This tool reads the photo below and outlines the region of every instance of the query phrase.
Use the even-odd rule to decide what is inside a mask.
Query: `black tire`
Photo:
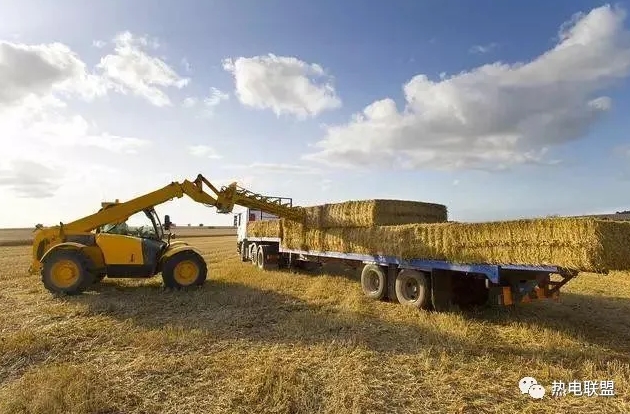
[[[180,289],[195,286],[200,286],[204,284],[207,278],[207,265],[204,259],[197,253],[191,250],[188,250],[177,253],[168,259],[164,264],[162,270],[162,277],[165,288],[172,289]]]
[[[267,256],[273,253],[274,249],[268,245],[261,245],[258,247],[257,256],[258,254],[257,263],[258,267],[262,270],[267,270],[278,269],[278,261],[267,260]]]
[[[397,274],[395,285],[395,290],[397,299],[401,304],[419,309],[427,309],[430,304],[430,288],[428,279],[425,273],[410,269],[403,269]]]
[[[52,252],[45,258],[41,274],[43,283],[46,289],[52,293],[57,294],[76,295],[81,293],[94,283],[95,277],[90,271],[91,267],[91,261],[84,253],[79,250],[71,249],[60,249]]]
[[[382,300],[385,298],[387,291],[387,279],[386,274],[382,267],[375,264],[365,264],[361,273],[361,287],[366,297],[377,300]]]
[[[239,251],[241,259],[242,262],[246,262],[248,261],[247,252],[247,248],[245,245],[245,243],[241,243],[240,246]]]
[[[257,266],[258,256],[257,252],[258,250],[258,245],[254,243],[252,243],[249,248],[250,255],[250,259],[251,263],[255,266]]]

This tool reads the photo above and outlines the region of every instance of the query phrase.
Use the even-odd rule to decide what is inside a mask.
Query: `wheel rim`
[[[380,280],[378,274],[375,273],[377,272],[371,272],[367,275],[366,280],[366,286],[370,293],[374,293],[379,291],[380,285]]]
[[[80,275],[80,271],[79,267],[75,262],[70,260],[65,259],[56,262],[52,265],[50,274],[52,283],[58,287],[63,288],[67,288],[75,284],[79,279]]]
[[[406,300],[413,301],[417,300],[419,296],[419,285],[417,281],[413,278],[408,278],[404,283],[403,293]]]
[[[177,283],[184,286],[189,285],[195,282],[199,275],[200,271],[199,267],[196,263],[191,260],[186,260],[177,264],[174,269],[174,278]]]

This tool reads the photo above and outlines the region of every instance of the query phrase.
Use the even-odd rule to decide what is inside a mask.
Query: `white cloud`
[[[222,102],[228,100],[230,96],[226,93],[222,91],[215,87],[211,87],[210,92],[208,96],[202,99],[195,97],[189,97],[185,98],[182,102],[182,106],[185,108],[197,108],[201,103],[202,107],[199,117],[211,117],[214,113],[216,107]]]
[[[188,84],[190,80],[182,77],[162,59],[149,55],[146,50],[150,48],[155,49],[159,48],[159,43],[155,40],[150,40],[145,37],[136,37],[127,31],[116,36],[114,40],[114,54],[103,56],[97,68],[102,71],[103,76],[114,84],[119,92],[124,93],[130,92],[147,100],[154,105],[161,107],[171,105],[171,101],[164,89],[169,87],[182,88]]]
[[[198,103],[198,99],[194,97],[188,97],[184,99],[182,103],[182,106],[186,108],[191,108],[195,107]]]
[[[0,41],[0,111],[9,106],[19,105],[24,99],[36,97],[45,98],[55,94],[60,95],[75,94],[87,99],[106,93],[106,85],[98,77],[88,73],[85,63],[68,47],[60,43],[30,45]]]
[[[105,47],[107,44],[107,42],[100,40],[94,40],[92,44],[95,47],[100,49]]]
[[[223,92],[215,87],[211,87],[209,96],[204,99],[204,105],[208,108],[212,108],[220,104],[221,102],[229,99],[229,94]]]
[[[226,58],[223,62],[223,68],[234,76],[236,94],[241,103],[247,106],[260,109],[271,109],[278,117],[284,114],[296,116],[301,119],[316,116],[323,111],[341,107],[341,101],[337,95],[331,78],[319,64],[310,64],[293,57],[286,57],[269,54],[265,56],[240,57],[235,60]]]
[[[477,54],[484,54],[489,52],[497,48],[498,44],[493,42],[485,45],[476,45],[472,46],[469,50],[470,53]]]
[[[625,11],[605,5],[580,16],[561,29],[559,42],[555,47],[528,63],[508,64],[497,62],[433,82],[421,73],[404,85],[405,107],[400,111],[393,100],[388,98],[373,102],[346,124],[328,127],[324,138],[315,144],[317,151],[303,158],[337,165],[451,169],[462,168],[504,169],[516,164],[535,163],[548,163],[547,152],[553,146],[577,139],[610,108],[611,99],[603,95],[606,89],[629,74],[630,66],[630,36],[623,26]]]
[[[222,158],[215,150],[213,147],[206,145],[201,144],[201,145],[188,146],[189,153],[193,156],[203,158],[218,159]]]

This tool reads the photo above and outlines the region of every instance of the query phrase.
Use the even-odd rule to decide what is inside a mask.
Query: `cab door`
[[[237,230],[237,242],[241,242],[247,238],[247,218],[249,214],[249,208],[245,212],[239,213],[235,215]]]

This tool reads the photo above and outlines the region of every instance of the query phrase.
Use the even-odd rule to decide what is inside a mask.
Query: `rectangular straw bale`
[[[281,219],[281,224],[283,237],[282,242],[282,246],[286,248],[291,249],[302,250],[302,246],[304,243],[304,225],[300,222],[285,219]]]
[[[250,237],[282,237],[280,220],[274,219],[276,220],[264,220],[249,222],[247,224],[247,235]]]
[[[306,215],[305,223],[309,226],[317,228],[358,227],[368,227],[380,225],[396,225],[414,223],[434,223],[447,221],[447,210],[445,205],[415,201],[393,200],[374,199],[372,200],[364,200],[352,201],[308,207],[304,207]]]
[[[630,257],[627,253],[630,248],[630,223],[576,218],[556,218],[550,219],[521,220],[485,223],[453,223],[424,225],[420,224],[412,225],[415,236],[412,241],[412,253],[414,257],[446,260],[463,263],[518,264],[529,265],[554,265],[584,271],[601,272],[611,270],[623,270],[630,269]]]
[[[582,271],[603,272],[611,270],[630,270],[630,222],[619,222],[603,220],[576,218],[555,218],[481,223],[450,223],[416,224],[354,228],[344,227],[320,230],[310,229],[313,233],[306,239],[306,230],[302,227],[296,237],[302,237],[298,245],[307,246],[312,250],[379,255],[389,255],[407,259],[415,258],[420,259],[446,260],[458,263],[510,264],[531,265],[554,265]]]

